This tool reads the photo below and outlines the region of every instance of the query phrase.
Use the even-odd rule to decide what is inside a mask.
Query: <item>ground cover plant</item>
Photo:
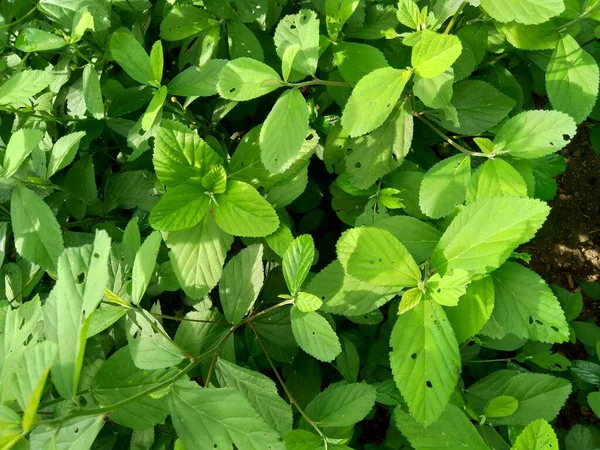
[[[230,0],[4,0],[0,2],[0,260],[0,449],[351,449],[592,450],[600,447],[599,328],[584,312],[584,295],[548,284],[527,265],[531,255],[521,249],[544,224],[557,189],[554,178],[566,169],[560,151],[579,133],[597,133],[600,0],[397,0]],[[586,282],[581,287],[587,301],[600,300],[600,285]],[[577,349],[579,358],[566,358],[566,345]]]

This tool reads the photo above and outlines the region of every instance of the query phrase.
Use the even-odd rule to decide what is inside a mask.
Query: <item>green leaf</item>
[[[377,69],[388,67],[387,61],[383,53],[378,49],[367,44],[351,42],[339,42],[333,49],[334,61],[340,73],[344,80],[354,86],[362,78],[371,72]]]
[[[597,100],[600,74],[597,62],[591,55],[581,48],[575,39],[567,34],[558,42],[546,69],[546,87],[549,99],[554,109],[569,114],[578,124],[584,121],[592,111]]]
[[[406,287],[416,286],[421,276],[420,271],[416,263],[405,247],[388,231],[376,228],[361,227],[349,230],[343,233],[337,244],[337,255],[344,268],[349,275],[367,283],[385,286]]]
[[[303,9],[295,15],[289,15],[280,20],[274,34],[274,42],[278,56],[282,59],[288,47],[298,45],[300,48],[293,61],[292,68],[292,73],[296,72],[301,75],[296,78],[303,78],[308,75],[314,75],[316,71],[319,55],[319,20],[317,15],[314,11],[307,9]]]
[[[392,332],[390,343],[391,347],[390,362],[393,375],[397,385],[408,405],[411,414],[418,423],[426,426],[436,422],[447,406],[450,398],[456,387],[461,365],[458,345],[451,326],[441,306],[430,300],[424,300],[411,310],[399,316]]]
[[[168,85],[168,93],[172,95],[204,97],[218,94],[217,87],[220,72],[227,63],[227,61],[219,59],[214,59],[209,61],[200,68],[195,66],[186,69],[175,76]]]
[[[448,318],[454,330],[458,342],[461,344],[480,332],[483,327],[491,316],[493,311],[495,298],[494,293],[494,284],[491,276],[472,281],[467,288],[466,293],[461,297],[457,306],[445,309]]]
[[[197,225],[204,217],[209,209],[210,199],[203,189],[197,186],[185,184],[169,188],[157,204],[152,210],[149,220],[152,227],[158,230],[173,231],[187,229]]]
[[[290,167],[300,156],[300,150],[309,129],[309,112],[307,104],[303,96],[298,89],[290,89],[283,93],[276,102],[261,128],[260,135],[261,161],[266,169],[272,173],[281,173]]]
[[[76,192],[78,197],[68,197],[66,203],[67,208],[74,218],[81,220],[86,214],[89,208],[93,210],[97,201],[98,194],[97,190],[94,165],[92,155],[82,155],[69,169],[65,178],[64,185],[70,192]]]
[[[426,426],[418,422],[410,415],[406,413],[398,406],[394,411],[393,418],[396,425],[415,450],[461,449],[466,450],[489,450],[489,446],[485,443],[475,427],[460,409],[450,403],[436,422]]]
[[[284,435],[283,438],[286,450],[325,450],[323,438],[311,432],[301,429],[296,429]],[[328,449],[334,447],[330,444],[328,444]]]
[[[210,146],[194,132],[190,130],[180,123],[172,121],[163,121],[157,133],[153,159],[156,175],[163,185],[170,187],[177,186],[185,183],[199,185],[203,176],[209,171],[211,166],[218,164],[223,165],[223,160]]]
[[[494,419],[494,425],[501,425],[524,426],[537,419],[553,420],[563,406],[571,391],[571,385],[566,379],[543,374],[523,373],[510,370],[500,370],[472,385],[467,391],[467,397],[470,404],[482,413],[492,398],[505,395],[515,397],[520,404],[515,413],[510,416]]]
[[[151,129],[162,109],[167,96],[167,87],[163,86],[156,91],[147,109],[143,115],[141,121],[141,127],[143,131],[147,131]]]
[[[508,332],[519,337],[544,342],[553,343],[564,342],[569,339],[569,327],[560,304],[542,278],[532,271],[515,262],[508,262],[492,273],[495,290],[495,304],[494,311],[492,316],[497,323]]]
[[[491,399],[487,405],[485,409],[485,413],[486,417],[490,418],[505,417],[512,415],[518,408],[519,403],[517,399],[511,396],[499,396]]]
[[[577,132],[576,124],[571,117],[558,111],[527,111],[509,119],[501,126],[493,142],[493,150],[495,154],[507,153],[518,158],[535,159],[559,151],[567,145]]]
[[[49,72],[38,70],[25,70],[14,75],[0,87],[0,105],[6,105],[17,104],[24,101],[40,92],[50,85],[53,80],[53,75]]]
[[[600,417],[600,392],[592,392],[588,394],[587,399],[589,405],[592,410],[596,416],[596,417]]]
[[[551,425],[546,421],[542,419],[538,419],[529,424],[517,437],[511,450],[554,450],[559,448],[558,439]]]
[[[306,414],[320,426],[325,427],[341,427],[352,426],[366,417],[373,407],[375,403],[376,395],[376,389],[372,386],[366,383],[349,383],[341,382],[330,385],[322,392],[317,395],[305,409]]]
[[[505,23],[496,25],[498,29],[504,33],[508,42],[518,49],[527,50],[545,50],[554,49],[561,35],[556,31],[557,23],[553,20],[537,25],[525,25],[514,22]]]
[[[467,192],[466,198],[468,204],[483,199],[497,197],[527,197],[527,186],[525,181],[519,172],[509,163],[499,158],[489,159],[482,165],[471,179]]]
[[[264,61],[264,53],[261,44],[253,32],[244,24],[238,21],[227,21],[227,29],[229,52],[231,60],[243,57],[249,57],[260,61]]]
[[[237,325],[250,310],[257,299],[264,282],[263,255],[263,246],[259,244],[255,244],[244,249],[229,261],[225,267],[219,283],[219,294],[225,318],[230,322]]]
[[[351,140],[346,151],[345,161],[350,180],[354,187],[361,189],[365,189],[373,185],[376,181],[399,167],[410,150],[413,137],[413,116],[410,101],[404,100],[391,114],[380,127],[367,135]]]
[[[400,303],[398,309],[398,314],[400,315],[414,308],[421,303],[424,296],[423,291],[418,288],[412,288],[407,290],[403,291]]]
[[[395,216],[384,218],[374,223],[373,227],[384,229],[391,233],[404,245],[415,260],[419,264],[430,258],[433,251],[443,234],[431,225],[409,216]]]
[[[452,106],[456,109],[459,127],[454,122],[444,118],[440,120],[442,126],[448,130],[461,134],[470,135],[477,135],[491,129],[503,120],[516,104],[513,99],[502,93],[488,83],[478,80],[466,80],[454,85],[454,93],[452,97]]]
[[[88,64],[84,67],[83,74],[83,95],[87,111],[96,119],[101,120],[104,115],[104,105],[102,99],[102,95],[100,83],[98,75],[93,65]]]
[[[317,359],[324,362],[330,362],[334,360],[337,355],[341,353],[341,345],[335,332],[326,319],[316,312],[303,312],[294,306],[292,306],[290,313],[292,331],[295,339],[299,346],[307,353]]]
[[[277,433],[256,413],[247,399],[237,390],[232,388],[204,389],[193,382],[181,382],[173,385],[168,397],[168,403],[174,426],[177,433],[186,448],[190,449],[207,450],[232,448],[234,444],[239,448],[248,449],[270,448],[274,450],[284,450],[284,445]]]
[[[445,119],[458,125],[458,119],[457,112],[451,102],[453,95],[453,85],[455,80],[453,68],[450,68],[443,73],[433,78],[424,78],[416,76],[414,80],[414,93],[425,105],[431,108],[443,110]]]
[[[279,219],[273,207],[250,185],[241,181],[229,180],[227,184],[227,191],[223,194],[217,195],[213,208],[214,218],[219,227],[225,232],[236,236],[253,237],[263,237],[275,232],[279,226]]]
[[[205,10],[192,6],[179,6],[175,5],[164,17],[160,26],[160,37],[167,41],[175,41],[182,40],[197,34],[206,29],[218,24],[217,20]]]
[[[99,407],[104,407],[121,402],[152,388],[169,379],[176,373],[175,369],[168,369],[150,371],[137,368],[132,359],[129,347],[125,346],[113,353],[94,375],[90,389],[92,397]],[[138,430],[143,430],[164,422],[168,412],[164,399],[156,399],[149,396],[143,396],[138,399],[115,410],[107,417],[118,424]]]
[[[139,304],[147,288],[154,271],[156,261],[162,240],[160,233],[156,230],[148,236],[137,252],[133,266],[132,283],[131,302],[135,305]]]
[[[457,60],[461,53],[462,49],[462,45],[459,38],[455,36],[447,34],[441,34],[428,30],[423,30],[419,36],[419,40],[414,46],[412,51],[411,62],[416,74],[423,78],[434,78],[444,73]]]
[[[88,417],[78,417],[57,425],[42,425],[35,428],[30,435],[30,448],[35,449],[87,450],[91,448],[98,434],[105,424],[105,416],[103,415]]]
[[[425,175],[421,184],[419,196],[419,204],[422,212],[428,216],[437,219],[450,215],[458,204],[465,202],[467,187],[471,177],[471,158],[467,155],[461,153],[443,160],[432,167]]]
[[[165,233],[164,241],[170,250],[169,256],[175,273],[182,288],[187,295],[196,300],[202,299],[211,290],[216,286],[220,279],[227,252],[233,241],[233,237],[221,230],[210,216],[206,216],[199,224],[189,229]]]
[[[217,85],[217,89],[220,96],[226,99],[238,101],[245,101],[254,99],[267,94],[281,87],[282,81],[279,75],[269,66],[259,61],[249,58],[239,58],[227,63],[222,69],[219,74],[219,80]]]
[[[359,372],[361,364],[360,363],[360,357],[356,348],[352,341],[347,336],[342,336],[341,340],[342,348],[342,352],[336,358],[335,364],[337,369],[348,383],[356,382]]]
[[[0,445],[7,449],[13,448],[14,445],[20,441],[23,436],[23,432],[21,423],[21,419],[17,413],[13,411],[10,407],[0,404]]]
[[[471,280],[471,275],[467,271],[460,269],[454,269],[442,277],[437,273],[432,275],[428,280],[426,284],[426,296],[441,305],[446,306],[457,306],[461,297],[466,293],[467,287]]]
[[[47,177],[49,178],[54,174],[65,167],[67,167],[73,160],[78,150],[81,139],[86,135],[86,131],[79,131],[62,136],[55,142],[50,153],[47,169]]]
[[[353,91],[344,109],[342,117],[342,124],[351,137],[361,136],[374,130],[383,124],[392,111],[411,75],[408,70],[400,70],[389,67],[384,67],[371,72],[359,81]]]
[[[359,0],[325,0],[325,4],[326,26],[328,34],[333,41],[336,41],[340,32],[356,10],[360,2]]]
[[[318,297],[312,294],[304,292],[298,292],[295,297],[295,305],[300,311],[305,312],[312,312],[318,310],[323,304],[322,300]]]
[[[206,175],[204,175],[201,181],[202,186],[206,189],[208,193],[217,194],[221,194],[226,191],[227,181],[227,174],[223,166],[220,165],[216,165],[211,167],[211,168]]]
[[[245,23],[252,22],[263,16],[267,9],[268,1],[266,0],[232,0],[228,2],[224,2],[221,0],[204,0],[203,3],[208,11],[223,19],[231,19],[238,20]]]
[[[315,248],[313,238],[309,235],[302,235],[295,239],[288,247],[283,257],[283,261],[282,265],[284,278],[290,293],[294,295],[299,291],[306,278],[315,259]]]
[[[25,52],[41,52],[59,49],[67,45],[65,39],[54,34],[45,31],[32,28],[29,28],[22,31],[19,35],[15,43],[15,47],[19,50]]]
[[[564,0],[481,0],[481,7],[494,19],[500,22],[516,22],[524,24],[539,24],[559,15],[565,10]]]
[[[422,23],[421,12],[418,5],[412,0],[399,0],[398,3],[397,18],[399,22],[405,26],[414,30],[418,29]]]
[[[187,313],[184,318],[188,319],[181,322],[177,329],[174,341],[189,353],[195,355],[200,355],[210,351],[214,352],[218,345],[231,329],[231,325],[226,324],[225,317],[213,308],[209,310],[195,311]]]
[[[48,341],[55,343],[58,348],[57,360],[52,369],[52,377],[54,385],[63,398],[70,399],[75,397],[79,383],[90,318],[104,296],[104,290],[108,282],[108,260],[111,240],[105,231],[97,231],[93,244],[65,249],[58,261],[57,281],[44,306],[44,332]]]
[[[431,267],[443,275],[449,270],[457,268],[472,271],[479,274],[490,272],[504,263],[515,249],[532,238],[548,216],[549,208],[545,203],[533,199],[506,197],[497,197],[489,199],[479,200],[463,209],[452,222],[443,235],[433,253],[431,260]]]
[[[2,174],[3,178],[8,178],[12,177],[35,148],[39,145],[45,135],[42,131],[35,129],[21,129],[11,135],[4,153],[3,172]]]
[[[154,80],[154,74],[150,58],[142,46],[129,30],[125,28],[120,28],[112,34],[110,41],[110,51],[113,58],[125,71],[130,77],[141,84],[157,86]]]
[[[11,198],[11,219],[16,249],[21,256],[42,267],[45,271],[56,271],[58,260],[63,250],[63,240],[59,225],[49,206],[36,194],[23,186],[19,185],[13,191]]]
[[[220,386],[224,387],[237,389],[246,399],[270,427],[282,435],[292,430],[292,411],[290,405],[280,397],[275,383],[269,378],[262,374],[236,365],[219,357],[215,366],[215,372]]]
[[[72,30],[70,38],[70,43],[76,43],[80,41],[83,37],[86,31],[90,30],[94,33],[95,29],[94,17],[89,10],[89,8],[83,8],[78,10],[73,18],[73,23]]]

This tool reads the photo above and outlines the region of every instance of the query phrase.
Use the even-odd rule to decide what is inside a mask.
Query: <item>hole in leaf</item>
[[[554,326],[551,326],[551,329],[556,332],[560,331],[559,330],[558,327]]]
[[[237,88],[233,87],[229,90],[229,93],[232,93],[236,91],[236,89]]]
[[[307,141],[309,141],[313,139],[314,138],[314,134],[312,133],[310,133],[306,138]]]
[[[554,143],[553,142],[549,142],[550,147],[551,146],[554,146]]]
[[[411,359],[416,360],[417,356],[417,355],[416,353],[412,353],[411,355]]]
[[[229,4],[231,8],[234,12],[238,13],[238,8],[235,2],[231,1],[230,3],[229,1]],[[215,446],[216,448],[216,443]]]
[[[567,134],[563,134],[563,136],[562,136],[565,141],[567,141],[571,139],[571,137]]]
[[[78,284],[82,284],[85,280],[85,273],[81,272],[76,278],[76,283]]]
[[[426,386],[429,388],[432,388],[433,387],[431,381],[427,380],[426,382]]]
[[[439,288],[435,291],[438,293],[441,293],[441,288]]]
[[[529,319],[529,323],[531,326],[534,322],[534,320],[530,315]]]
[[[355,169],[356,168],[358,169],[362,167],[362,164],[359,162],[358,161],[355,165]]]
[[[347,156],[348,155],[352,153],[353,151],[353,149],[352,148],[348,148],[346,151]]]
[[[93,257],[97,259],[97,257],[98,259],[100,255],[98,253],[94,253],[93,256]]]
[[[297,28],[295,24],[292,24],[290,27],[291,30],[293,30]]]

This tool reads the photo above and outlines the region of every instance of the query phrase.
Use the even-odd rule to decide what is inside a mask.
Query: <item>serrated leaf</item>
[[[185,230],[170,232],[166,233],[164,239],[167,246],[170,250],[169,256],[176,276],[184,292],[193,299],[197,300],[201,299],[216,286],[221,277],[223,265],[228,251],[233,241],[233,237],[219,229],[212,217],[206,216],[200,223],[193,227]]]
[[[201,67],[190,67],[175,76],[168,85],[168,93],[172,95],[202,97],[217,95],[217,87],[220,72],[227,63],[227,61],[219,59],[213,59],[208,61]]]
[[[84,67],[83,74],[83,96],[87,111],[96,119],[101,120],[104,116],[104,107],[99,77],[95,69],[92,64],[88,64]]]
[[[335,332],[326,319],[316,312],[303,312],[294,306],[290,309],[291,326],[294,337],[300,348],[310,355],[319,360],[325,362],[332,362],[341,351],[341,345]]]
[[[400,303],[398,309],[398,315],[403,314],[410,310],[419,305],[422,300],[424,295],[422,290],[418,288],[412,288],[403,292]]]
[[[255,244],[244,249],[229,261],[225,267],[219,283],[219,294],[224,314],[227,320],[234,324],[239,323],[253,306],[263,285],[264,278],[263,259],[263,245]]]
[[[59,425],[42,425],[34,429],[30,435],[29,441],[31,449],[42,449],[87,450],[91,448],[98,434],[105,424],[105,415],[91,416],[71,419]]]
[[[313,11],[308,9],[304,9],[294,15],[290,15],[286,16],[280,20],[274,34],[274,42],[278,56],[282,59],[287,48],[294,45],[301,47],[293,61],[292,70],[301,75],[295,78],[303,78],[308,75],[314,75],[316,71],[319,55],[319,20],[317,14]]]
[[[467,271],[460,269],[454,269],[442,277],[438,274],[433,274],[428,280],[426,284],[426,296],[442,306],[457,306],[460,298],[464,295],[471,280],[471,275]]]
[[[596,416],[596,417],[600,417],[600,392],[592,392],[588,394],[587,399],[589,405],[592,410]]]
[[[112,34],[110,41],[110,51],[113,58],[131,78],[140,83],[146,85],[156,85],[153,72],[150,58],[142,46],[133,35],[130,31],[125,28],[120,28]]]
[[[341,42],[334,47],[333,51],[334,61],[340,73],[344,80],[354,86],[364,76],[377,69],[388,67],[387,61],[383,53],[378,49],[367,44],[351,42]]]
[[[318,310],[323,304],[322,300],[318,297],[312,294],[304,292],[298,292],[295,297],[295,305],[300,311],[305,312],[310,312]]]
[[[517,399],[511,396],[499,396],[491,399],[487,405],[485,409],[485,413],[486,417],[490,418],[505,417],[512,415],[518,408],[519,403]]]
[[[221,69],[217,86],[218,93],[222,97],[230,100],[241,101],[245,101],[260,97],[269,93],[277,89],[282,86],[282,81],[278,74],[269,66],[259,61],[249,58],[239,58],[229,62]]]
[[[252,22],[258,19],[265,13],[268,7],[268,3],[267,0],[232,0],[228,2],[224,2],[220,0],[204,0],[203,3],[207,10],[219,17],[223,19],[231,19],[238,20],[245,23]]]
[[[444,110],[445,119],[458,125],[458,118],[456,110],[451,102],[453,95],[453,85],[455,81],[454,72],[451,67],[438,76],[431,78],[424,78],[416,75],[414,82],[414,93],[425,105],[431,108]]]
[[[493,142],[493,150],[494,154],[507,153],[518,158],[532,159],[542,157],[558,151],[565,147],[575,135],[577,131],[576,125],[571,117],[558,111],[526,111],[506,121],[500,128]]]
[[[153,231],[145,240],[139,249],[136,255],[133,267],[131,301],[134,305],[138,305],[142,298],[147,288],[154,271],[158,254],[162,241],[161,234],[157,231]]]
[[[567,33],[558,43],[550,59],[546,72],[546,87],[551,104],[554,109],[569,114],[578,124],[584,121],[592,111],[597,100],[600,77],[600,73],[597,62],[591,55],[581,48],[575,39]]]
[[[360,2],[359,0],[325,0],[325,5],[326,25],[327,31],[332,40],[336,41],[340,32],[356,10]]]
[[[542,419],[538,419],[529,424],[517,437],[511,450],[554,450],[559,448],[558,439],[551,425],[546,421]]]
[[[511,164],[499,158],[495,158],[486,161],[473,176],[467,189],[466,199],[468,204],[475,202],[477,200],[496,197],[527,197],[527,186],[525,181],[521,175]]]
[[[83,361],[90,317],[104,296],[104,290],[108,282],[108,259],[111,241],[106,231],[97,231],[93,244],[68,248],[60,256],[57,269],[58,279],[44,306],[44,332],[48,341],[55,343],[58,348],[57,361],[52,370],[53,384],[64,399],[71,399],[76,395]]]
[[[549,207],[544,203],[533,199],[506,197],[496,197],[489,199],[479,200],[463,209],[456,217],[444,233],[432,255],[431,266],[443,275],[449,270],[459,268],[480,274],[492,271],[506,261],[514,249],[531,239],[544,222],[549,212]]]
[[[360,80],[356,85],[344,109],[342,117],[342,124],[351,137],[358,137],[376,129],[383,124],[392,111],[411,75],[409,71],[396,69],[389,67],[384,67],[371,72]]]
[[[218,358],[215,368],[215,373],[221,387],[236,388],[248,401],[256,411],[265,421],[268,425],[282,435],[292,430],[292,413],[290,405],[279,396],[276,384],[268,377],[260,373],[236,365],[221,358]]]
[[[244,24],[238,21],[228,21],[227,26],[229,54],[232,60],[242,57],[247,57],[255,59],[255,60],[264,61],[264,53],[261,44],[251,29]]]
[[[408,250],[418,264],[422,263],[430,257],[433,251],[442,235],[442,233],[431,225],[409,216],[396,216],[384,218],[374,223],[373,227],[384,229],[393,234]]]
[[[0,105],[7,105],[19,103],[37,94],[49,86],[53,79],[52,73],[40,70],[25,70],[14,75],[0,87]]]
[[[187,229],[197,225],[204,217],[209,210],[210,198],[201,187],[187,184],[183,184],[178,186],[170,187],[155,206],[152,209],[149,219],[150,223],[154,229],[168,231],[173,231]]]
[[[426,426],[435,422],[447,407],[450,397],[456,386],[461,365],[458,345],[451,326],[441,306],[430,300],[424,300],[412,309],[399,316],[392,332],[390,343],[391,347],[390,362],[394,380],[407,403],[411,414],[417,422]]]
[[[295,295],[299,290],[307,277],[311,267],[314,262],[315,254],[315,248],[313,240],[310,235],[302,235],[294,240],[287,249],[283,257],[283,264],[282,262],[283,273],[287,286],[291,294]]]
[[[35,148],[39,145],[45,135],[42,131],[35,129],[20,129],[11,135],[4,153],[4,160],[2,166],[3,170],[2,175],[3,178],[8,178],[12,177]]]
[[[200,355],[217,349],[219,344],[231,328],[225,319],[223,315],[214,309],[198,311],[192,311],[186,314],[183,321],[178,326],[174,341],[189,353],[195,355]]]
[[[412,51],[411,62],[416,74],[423,78],[434,78],[444,73],[457,60],[461,53],[462,49],[462,45],[459,38],[455,36],[447,34],[441,34],[428,30],[424,30],[420,32],[419,40],[414,46]]]
[[[552,18],[561,14],[565,9],[564,0],[481,0],[481,6],[491,17],[500,22],[516,22],[524,24],[537,24],[545,22]]]
[[[261,150],[261,160],[265,168],[272,173],[282,173],[296,161],[300,155],[300,150],[309,129],[309,113],[307,103],[298,89],[290,89],[283,93],[276,102],[261,128],[259,141]]]
[[[234,443],[239,448],[270,448],[274,450],[284,450],[284,445],[277,433],[270,428],[265,422],[254,410],[246,398],[234,388],[204,389],[192,382],[181,382],[173,385],[168,398],[169,408],[176,431],[186,448],[202,450],[213,450],[215,445],[219,448],[231,448]]]
[[[422,212],[428,216],[437,219],[451,214],[457,205],[463,203],[466,196],[467,186],[471,177],[471,159],[468,155],[458,154],[444,160],[433,166],[425,175],[421,184],[419,195],[419,204]]]
[[[567,341],[569,337],[569,328],[559,302],[541,277],[534,272],[514,262],[508,262],[492,273],[495,289],[495,305],[493,315],[494,320],[507,331],[519,337],[543,342],[554,343]]]
[[[206,11],[200,8],[192,6],[181,6],[175,5],[164,17],[160,26],[160,37],[167,41],[176,41],[185,39],[191,36],[195,35],[208,28],[218,24],[218,21]]]
[[[415,286],[421,277],[421,273],[414,260],[405,247],[388,231],[376,228],[363,227],[351,229],[343,233],[336,246],[338,258],[348,274],[362,281],[376,285],[402,287],[408,287]]]
[[[418,5],[412,0],[399,0],[397,7],[398,9],[396,14],[399,22],[405,26],[410,28],[414,30],[417,30],[421,24],[421,13]]]
[[[511,22],[497,25],[498,29],[504,33],[508,42],[518,49],[527,50],[545,50],[554,49],[560,37],[559,33],[556,31],[557,25],[553,19],[547,22],[535,25],[525,25],[515,22]]]
[[[317,395],[305,409],[306,414],[320,426],[327,427],[340,427],[351,426],[364,419],[371,410],[374,405],[376,397],[376,391],[374,387],[366,383],[349,383],[341,382],[329,386],[322,392]]]
[[[77,152],[81,140],[86,134],[85,130],[64,135],[55,142],[50,153],[47,169],[47,177],[49,178],[54,174],[65,167],[67,167],[73,160]]]

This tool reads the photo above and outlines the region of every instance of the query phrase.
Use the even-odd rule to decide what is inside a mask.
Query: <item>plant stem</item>
[[[479,360],[470,361],[467,363],[484,363],[503,362],[509,362],[514,360],[516,358],[505,358],[501,359],[497,359]]]
[[[24,21],[30,16],[36,12],[37,8],[37,6],[35,6],[30,10],[22,17],[12,22],[0,26],[0,30],[3,30],[11,27]]]
[[[206,388],[210,385],[210,381],[216,360],[219,354],[220,353],[216,352],[213,355],[209,368],[205,382],[204,387]]]
[[[294,299],[290,299],[283,301],[272,306],[255,314],[250,316],[244,320],[237,326],[235,327],[236,329],[247,323],[250,323],[257,318],[283,306],[289,305],[294,303]]]
[[[596,3],[596,4],[587,10],[585,11],[577,17],[566,23],[556,28],[555,32],[561,33],[565,31],[571,26],[587,18],[596,10],[600,7],[600,3]]]
[[[457,143],[445,134],[434,125],[429,120],[424,117],[419,113],[415,113],[413,114],[426,124],[449,144],[461,152],[470,156],[484,157],[488,158],[492,158],[492,155],[484,153],[471,151],[463,147]]]
[[[459,15],[461,14],[463,9],[464,9],[468,2],[467,1],[463,1],[461,5],[459,7],[456,12],[453,16],[450,22],[446,28],[444,32],[444,34],[449,34],[449,33],[455,24],[458,19]]]
[[[162,318],[175,321],[184,322],[190,322],[203,323],[221,325],[231,325],[229,322],[221,321],[202,320],[198,319],[191,319],[183,317],[181,318],[174,316],[155,313],[150,312],[151,315],[158,318]],[[110,303],[114,306],[116,304]]]
[[[295,83],[291,83],[287,82],[283,84],[283,86],[295,88],[299,88],[317,85],[335,86],[340,87],[347,87],[351,84],[344,82],[333,81],[316,79],[304,82]]]

